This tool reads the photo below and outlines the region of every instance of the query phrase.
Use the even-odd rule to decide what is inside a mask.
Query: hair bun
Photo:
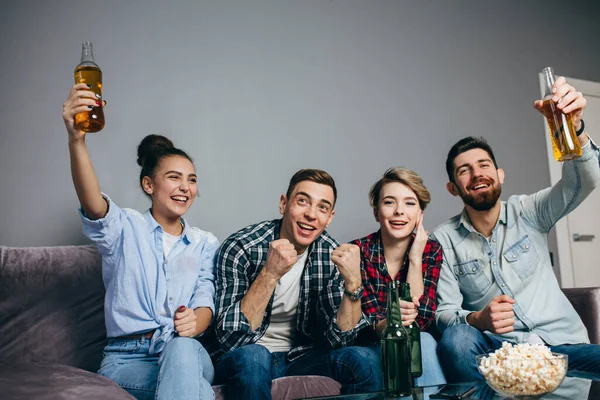
[[[162,135],[150,134],[145,137],[140,143],[137,150],[137,156],[138,154],[137,162],[139,166],[143,167],[144,163],[148,156],[152,154],[159,153],[164,150],[174,148],[174,146],[171,140]]]

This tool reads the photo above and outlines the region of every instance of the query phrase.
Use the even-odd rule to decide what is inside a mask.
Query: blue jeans
[[[195,339],[184,337],[175,337],[168,342],[161,354],[148,355],[149,345],[149,340],[142,337],[141,339],[110,339],[104,350],[104,356],[98,373],[114,381],[137,399],[191,399],[195,400],[214,399],[214,393],[211,387],[211,383],[214,377],[214,370],[209,355],[200,343]]]
[[[288,362],[286,358],[287,353],[272,353],[263,346],[258,344],[249,344],[228,353],[219,360],[215,366],[216,384],[228,384],[228,398],[248,400],[265,399],[271,399],[271,380],[285,376],[304,375],[315,375],[331,377],[342,384],[342,393],[347,394],[377,391],[383,387],[380,355],[367,347],[354,346],[337,349],[317,348],[311,350],[292,362]]]
[[[426,386],[441,385],[447,383],[437,354],[437,343],[431,334],[422,331],[420,335],[421,341],[422,364],[423,374],[419,377],[415,379],[415,386]],[[381,363],[381,344],[379,343],[368,346],[379,355],[379,362]]]
[[[489,333],[484,333],[469,325],[461,324],[446,329],[443,334],[442,339],[438,347],[438,354],[442,367],[449,382],[467,382],[484,380],[478,371],[476,363],[476,355],[487,353],[500,348],[504,339],[500,336]],[[591,379],[600,379],[600,345],[590,344],[568,344],[564,345],[548,346],[551,351],[568,355],[568,369],[570,375],[589,377]]]

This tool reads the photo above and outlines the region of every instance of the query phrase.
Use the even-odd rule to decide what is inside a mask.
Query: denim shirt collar
[[[158,222],[154,218],[151,213],[151,209],[147,209],[143,215],[148,225],[149,232],[152,232],[159,228],[162,230],[162,228]],[[183,231],[181,236],[184,240],[186,244],[190,244],[191,242],[190,238],[191,230],[186,220],[182,217],[180,217],[181,221],[183,225]]]
[[[471,222],[467,212],[466,208],[464,208],[460,215],[457,221],[455,228],[457,231],[461,226],[470,232],[474,232],[475,230]],[[494,228],[495,230],[499,223],[504,225],[508,225],[508,213],[506,205],[504,201],[501,201],[500,204],[501,208],[500,211],[499,218]]]

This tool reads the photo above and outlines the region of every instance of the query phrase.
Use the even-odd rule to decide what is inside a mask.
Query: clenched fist
[[[180,306],[176,311],[174,317],[174,323],[175,329],[179,336],[188,337],[192,337],[196,336],[196,323],[197,317],[193,309]]]
[[[333,251],[331,258],[333,263],[337,266],[340,273],[345,282],[346,289],[352,292],[354,291],[362,285],[362,281],[360,267],[360,250],[358,246],[353,244],[342,244]]]
[[[263,269],[278,280],[280,278],[291,269],[294,264],[298,261],[298,256],[294,246],[288,239],[280,239],[270,242],[266,261]]]
[[[513,306],[515,300],[506,295],[501,295],[493,298],[492,300],[483,310],[469,314],[467,322],[472,325],[482,330],[486,330],[498,334],[502,334],[510,332],[514,330],[514,325],[515,321],[514,317]]]

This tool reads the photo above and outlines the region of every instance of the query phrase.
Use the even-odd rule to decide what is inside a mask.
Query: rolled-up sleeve
[[[82,221],[84,235],[95,243],[101,255],[108,258],[114,254],[119,244],[119,240],[123,230],[123,210],[114,203],[106,194],[102,193],[102,195],[107,202],[108,206],[107,214],[102,218],[96,220],[92,220],[88,218],[81,207],[79,211]]]
[[[217,251],[219,247],[219,243],[216,238],[212,238],[206,241],[201,252],[200,266],[194,290],[189,307],[193,309],[200,307],[207,307],[211,309],[214,318],[215,314],[214,297],[215,297],[214,274],[214,264]]]
[[[344,281],[336,267],[334,269],[331,276],[319,299],[319,303],[322,313],[326,320],[327,325],[326,338],[330,345],[335,348],[340,347],[344,347],[352,344],[356,338],[358,331],[370,325],[367,316],[362,312],[359,320],[355,327],[347,331],[342,331],[337,323],[337,312],[341,304],[344,288]]]
[[[216,301],[217,306],[216,333],[222,351],[227,352],[246,344],[250,343],[256,334],[252,329],[249,322],[241,310],[241,302],[250,287],[250,279],[246,274],[250,261],[241,245],[235,240],[227,239],[216,254],[215,269],[217,286]]]

